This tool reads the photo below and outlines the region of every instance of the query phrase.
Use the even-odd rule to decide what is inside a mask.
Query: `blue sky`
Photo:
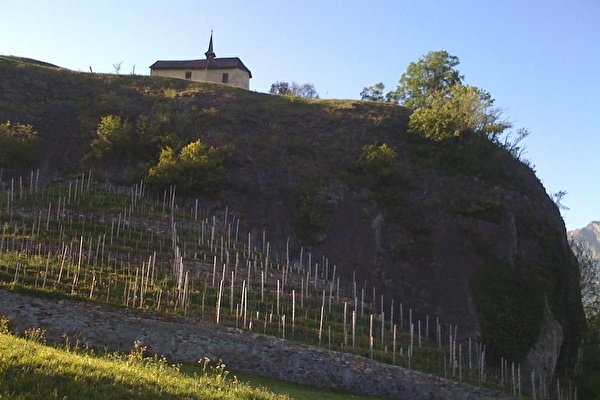
[[[563,216],[568,229],[583,227],[593,220],[600,220],[600,183],[600,163],[596,154],[600,147],[600,5],[597,0],[556,1],[552,0],[456,0],[452,1],[350,0],[197,1],[191,0],[154,1],[112,0],[0,0],[0,54],[34,58],[74,70],[112,73],[114,63],[122,61],[122,73],[148,74],[150,65],[156,60],[204,58],[210,33],[214,29],[214,49],[217,57],[238,56],[252,72],[251,90],[265,93],[276,80],[313,83],[322,98],[358,99],[362,88],[382,81],[387,89],[394,89],[409,63],[432,51],[445,50],[461,60],[458,68],[468,84],[488,90],[514,126],[528,128],[532,134],[525,140],[526,156],[535,166],[537,174],[549,193],[568,191],[563,203],[570,208]]]

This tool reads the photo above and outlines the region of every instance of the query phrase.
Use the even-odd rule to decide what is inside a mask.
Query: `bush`
[[[38,134],[31,125],[19,124],[21,123],[12,124],[8,121],[0,125],[0,166],[5,167],[29,167],[35,164],[37,157],[39,142]]]
[[[359,158],[358,163],[359,167],[365,172],[366,172],[369,178],[380,184],[387,183],[394,174],[395,172],[395,167],[394,165],[397,158],[397,152],[386,144],[379,145],[381,146],[371,145],[365,146]]]
[[[467,217],[475,218],[494,223],[499,223],[505,220],[506,213],[506,209],[503,203],[496,199],[484,195],[477,198],[475,203],[472,204],[457,211]]]
[[[178,193],[184,194],[201,193],[210,197],[215,196],[221,189],[226,176],[226,172],[220,152],[217,148],[205,146],[199,139],[183,147],[179,154],[169,147],[164,148],[161,152],[158,163],[148,171],[148,186],[156,190],[163,190],[171,186],[176,186]]]
[[[0,334],[7,335],[10,333],[8,322],[9,324],[9,322],[8,318],[4,317],[0,317]]]
[[[88,157],[95,161],[112,162],[128,157],[132,152],[134,141],[134,130],[132,124],[127,120],[122,120],[122,117],[112,115],[102,117],[96,131],[96,138],[91,142]]]

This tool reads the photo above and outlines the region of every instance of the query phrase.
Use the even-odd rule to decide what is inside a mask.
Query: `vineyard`
[[[459,328],[429,316],[419,319],[397,299],[386,299],[366,282],[347,281],[340,278],[338,267],[330,264],[326,256],[318,259],[304,249],[286,248],[279,252],[272,249],[266,231],[257,237],[240,230],[240,219],[231,210],[199,210],[197,200],[184,207],[177,197],[175,187],[155,197],[146,193],[143,181],[131,187],[115,187],[95,182],[91,173],[45,188],[37,187],[36,172],[26,179],[11,179],[0,193],[0,288],[45,296],[73,298],[187,317],[281,338],[287,341],[356,354],[379,361],[478,385],[500,388],[515,396],[528,393],[534,398],[546,398],[547,383],[534,375],[523,377],[519,366],[502,360],[501,367],[493,370],[486,368],[484,346],[471,339],[459,340]]]

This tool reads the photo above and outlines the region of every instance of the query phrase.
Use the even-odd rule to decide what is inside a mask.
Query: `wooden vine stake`
[[[295,329],[295,323],[296,305],[295,295],[295,291],[293,288],[292,293],[292,330],[294,333]]]
[[[222,278],[220,281],[218,296],[216,306],[216,323],[219,324],[220,320],[221,303],[223,288],[224,281]]]
[[[396,348],[397,330],[397,326],[395,325],[393,325],[393,335],[392,354],[392,364],[395,365],[396,363]]]
[[[322,304],[321,307],[320,320],[318,337],[319,341],[319,348],[321,345],[322,334],[323,324],[324,313],[325,299],[325,290],[323,290]]]

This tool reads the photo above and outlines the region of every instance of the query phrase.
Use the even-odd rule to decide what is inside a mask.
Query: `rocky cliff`
[[[243,224],[258,236],[266,232],[273,247],[283,253],[288,242],[337,268],[343,276],[363,282],[368,296],[383,294],[388,305],[392,299],[419,318],[429,318],[456,325],[460,338],[479,337],[488,346],[491,364],[503,357],[520,363],[527,358],[529,366],[551,377],[555,370],[564,375],[572,369],[583,324],[577,265],[567,243],[564,225],[558,210],[529,166],[513,158],[508,151],[482,138],[468,136],[434,143],[406,132],[409,110],[388,104],[332,100],[311,101],[249,92],[217,85],[137,76],[121,76],[78,73],[19,59],[0,57],[0,123],[8,120],[32,125],[39,133],[44,145],[38,163],[41,184],[92,167],[100,179],[116,182],[141,178],[157,158],[160,143],[181,146],[198,139],[223,151],[227,180],[216,197],[196,196],[205,208],[228,208],[242,218]],[[116,114],[134,126],[125,156],[108,164],[82,160],[94,137],[101,117]],[[397,154],[390,166],[364,161],[365,149],[385,144]],[[27,178],[30,172],[4,169],[4,180],[23,175]]]
[[[573,230],[568,232],[568,236],[584,244],[586,248],[590,251],[590,255],[595,259],[600,260],[600,221],[592,221],[585,227],[578,229]]]

